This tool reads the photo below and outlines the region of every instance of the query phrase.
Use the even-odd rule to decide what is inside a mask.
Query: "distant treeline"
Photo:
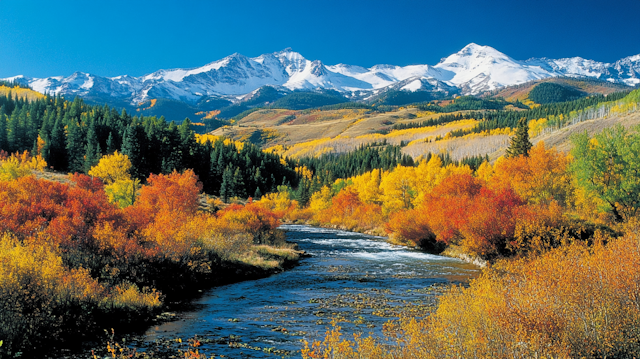
[[[249,100],[221,108],[218,118],[239,120],[260,109],[277,109],[300,110],[315,108],[321,108],[333,106],[338,106],[330,109],[350,108],[354,107],[344,96],[335,91],[311,92],[296,91],[283,96],[278,90],[272,87],[265,86],[257,91]]]
[[[440,98],[445,97],[439,93],[435,92],[423,91],[414,91],[416,92],[401,90],[392,90],[385,93],[373,103],[376,105],[381,106],[402,106],[408,104],[424,102],[431,101]]]
[[[405,166],[414,166],[414,161],[412,157],[401,153],[401,146],[387,145],[386,141],[374,144],[362,145],[355,150],[351,152],[339,154],[326,154],[319,157],[314,157],[302,158],[298,160],[300,164],[305,166],[315,173],[323,173],[334,179],[341,178],[346,178],[362,174],[375,169],[389,170],[395,167],[399,164]]]
[[[546,82],[536,85],[529,93],[528,98],[532,101],[539,104],[546,104],[571,101],[578,99],[587,95],[585,92],[575,89],[571,87],[555,83]]]
[[[30,87],[29,85],[13,80],[15,81],[10,81],[0,80],[0,86],[4,86],[12,88],[21,88],[30,89]]]
[[[31,151],[42,155],[49,165],[58,171],[86,173],[104,155],[118,150],[127,155],[132,163],[132,175],[144,181],[152,173],[166,173],[192,168],[203,184],[204,190],[210,194],[219,194],[223,191],[226,196],[251,196],[275,190],[278,185],[287,184],[297,185],[298,179],[293,163],[283,164],[279,156],[262,152],[257,146],[248,143],[237,149],[236,144],[219,140],[214,143],[199,143],[187,119],[179,126],[162,118],[130,116],[126,111],[118,112],[107,106],[89,106],[77,97],[72,103],[60,97],[47,96],[39,100],[30,101],[12,98],[11,93],[0,97],[0,149],[9,152]]]
[[[470,112],[470,113],[450,115],[442,115],[438,117],[422,121],[417,122],[401,123],[395,124],[390,128],[393,130],[397,130],[435,126],[451,122],[458,121],[466,119],[475,119],[483,115],[476,112]]]
[[[605,102],[616,101],[621,99],[628,95],[630,91],[611,93],[606,96],[599,94],[572,101],[544,105],[525,111],[508,111],[484,112],[482,121],[473,128],[469,130],[458,130],[450,132],[452,136],[462,136],[469,133],[479,133],[485,131],[502,128],[516,128],[520,119],[524,118],[528,121],[534,119],[547,118],[550,116],[560,116],[558,115],[568,116],[572,111],[576,111]]]
[[[462,96],[457,98],[451,103],[445,106],[440,106],[432,103],[418,104],[415,106],[422,111],[427,111],[447,113],[459,111],[496,110],[502,110],[509,105],[524,109],[528,109],[529,107],[517,101],[512,103],[500,98],[494,99],[479,98],[474,96]]]
[[[396,124],[390,128],[396,130],[434,126],[465,119],[476,119],[482,121],[471,129],[464,129],[451,131],[451,136],[457,137],[472,133],[479,133],[485,131],[502,128],[513,128],[517,127],[518,121],[522,118],[529,120],[561,115],[568,116],[570,112],[580,110],[600,103],[619,100],[628,95],[629,91],[610,94],[606,96],[598,94],[576,100],[559,103],[548,104],[521,111],[504,110],[492,111],[476,111],[463,114],[449,115],[442,115],[436,118],[420,121],[401,124]],[[439,106],[431,104],[419,105],[418,108],[425,111]],[[482,100],[484,104],[499,103],[499,101],[489,100]],[[462,103],[473,104],[480,103],[473,100],[466,100]]]

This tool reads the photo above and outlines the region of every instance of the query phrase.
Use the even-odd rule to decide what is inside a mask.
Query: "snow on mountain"
[[[640,55],[631,56],[610,64],[579,58],[553,59],[541,58],[518,61],[488,46],[482,46],[471,43],[434,66],[426,65],[397,66],[393,65],[376,65],[369,68],[344,64],[326,66],[318,60],[312,61],[290,49],[251,58],[236,53],[198,68],[161,70],[140,77],[120,76],[110,78],[77,72],[68,77],[30,78],[22,76],[9,78],[29,85],[37,92],[96,98],[108,102],[110,98],[138,104],[152,98],[166,98],[194,103],[207,96],[225,97],[235,101],[263,86],[269,85],[294,90],[330,89],[339,91],[352,98],[367,98],[388,90],[417,91],[433,91],[449,94],[453,93],[476,94],[502,87],[555,76],[585,76],[634,86],[640,83]]]
[[[444,96],[460,93],[458,88],[445,82],[433,78],[422,76],[414,76],[392,84],[382,89],[381,94],[389,90],[415,92],[422,91],[437,92]]]
[[[634,55],[619,60],[614,63],[604,63],[577,57],[558,59],[550,59],[544,58],[527,60],[526,64],[535,64],[545,68],[553,72],[559,76],[581,76],[594,78],[607,81],[626,84],[630,86],[634,86],[640,83],[640,55]]]
[[[341,91],[352,91],[370,89],[372,88],[371,84],[353,77],[347,76],[340,73],[332,72],[319,61],[307,61],[304,66],[298,72],[292,73],[290,78],[284,86],[292,90],[310,90],[318,88],[327,89],[331,89]]]
[[[558,75],[539,66],[526,64],[515,60],[489,46],[481,46],[473,43],[468,45],[458,52],[449,56],[434,67],[442,70],[445,76],[440,79],[451,83],[461,88],[466,93],[476,94],[481,92],[493,90],[502,87],[550,77]]]

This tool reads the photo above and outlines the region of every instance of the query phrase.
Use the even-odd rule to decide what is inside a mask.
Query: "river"
[[[478,267],[456,259],[432,255],[387,243],[384,238],[337,230],[298,225],[283,225],[288,241],[296,243],[312,257],[302,259],[296,268],[262,279],[243,282],[212,288],[193,304],[193,310],[177,314],[176,320],[152,327],[133,343],[139,347],[149,346],[155,341],[179,338],[187,339],[197,335],[203,344],[199,350],[208,354],[223,355],[228,358],[278,358],[284,356],[300,357],[299,351],[303,346],[302,340],[321,339],[334,318],[338,318],[345,332],[359,332],[381,335],[382,324],[403,312],[423,317],[434,307],[436,297],[449,283],[464,284],[479,273]]]

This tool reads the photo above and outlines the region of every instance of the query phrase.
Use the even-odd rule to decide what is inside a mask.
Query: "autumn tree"
[[[607,129],[591,138],[586,132],[575,136],[572,140],[574,147],[571,153],[576,158],[571,167],[575,174],[579,185],[588,191],[596,195],[605,202],[617,220],[627,220],[634,216],[640,206],[640,136],[637,132],[630,133],[620,125],[613,128]]]
[[[330,207],[331,203],[332,196],[331,191],[327,186],[323,186],[320,191],[317,192],[312,195],[310,200],[309,207],[315,214]]]
[[[115,151],[113,155],[107,155],[101,158],[97,165],[92,167],[88,174],[92,176],[98,177],[104,181],[105,185],[105,191],[111,203],[116,203],[122,208],[132,205],[135,201],[136,194],[140,186],[140,181],[136,178],[132,179],[130,174],[131,166],[128,156]]]
[[[128,156],[116,151],[111,155],[107,155],[101,158],[97,165],[92,167],[88,173],[90,176],[99,177],[107,184],[115,182],[119,180],[130,179],[131,162],[129,160]]]
[[[501,156],[491,169],[489,163],[478,170],[478,177],[486,179],[492,188],[512,188],[522,198],[533,204],[548,204],[554,200],[565,207],[572,196],[574,190],[568,169],[569,161],[568,157],[554,148],[547,149],[542,141],[529,150],[529,156],[520,156],[505,158]]]
[[[148,179],[148,185],[143,187],[136,206],[153,209],[155,212],[159,211],[180,212],[190,214],[195,213],[198,207],[198,198],[202,185],[195,174],[192,170],[185,170],[182,174],[175,171],[168,175],[156,175],[152,174]]]
[[[413,207],[413,201],[417,195],[416,186],[416,176],[414,167],[407,167],[398,165],[393,171],[384,175],[381,181],[380,186],[383,192],[382,198],[384,205],[385,211],[390,212],[402,209],[409,209]]]

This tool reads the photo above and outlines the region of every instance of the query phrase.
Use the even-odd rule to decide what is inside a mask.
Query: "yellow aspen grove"
[[[112,155],[107,155],[102,157],[96,166],[92,167],[88,173],[91,176],[98,177],[103,180],[106,184],[111,184],[117,181],[128,180],[131,178],[130,172],[131,168],[131,163],[127,155],[122,154],[117,151]]]
[[[384,175],[381,182],[380,186],[383,192],[382,198],[383,200],[383,208],[385,213],[389,213],[395,211],[403,209],[409,209],[413,207],[413,201],[417,194],[416,187],[417,183],[415,169],[414,167],[405,167],[400,165],[391,172]]]
[[[382,175],[382,171],[378,169],[374,169],[374,170],[352,178],[354,188],[357,189],[360,200],[364,203],[377,203],[377,204],[381,203],[381,199],[382,191],[380,187]]]

